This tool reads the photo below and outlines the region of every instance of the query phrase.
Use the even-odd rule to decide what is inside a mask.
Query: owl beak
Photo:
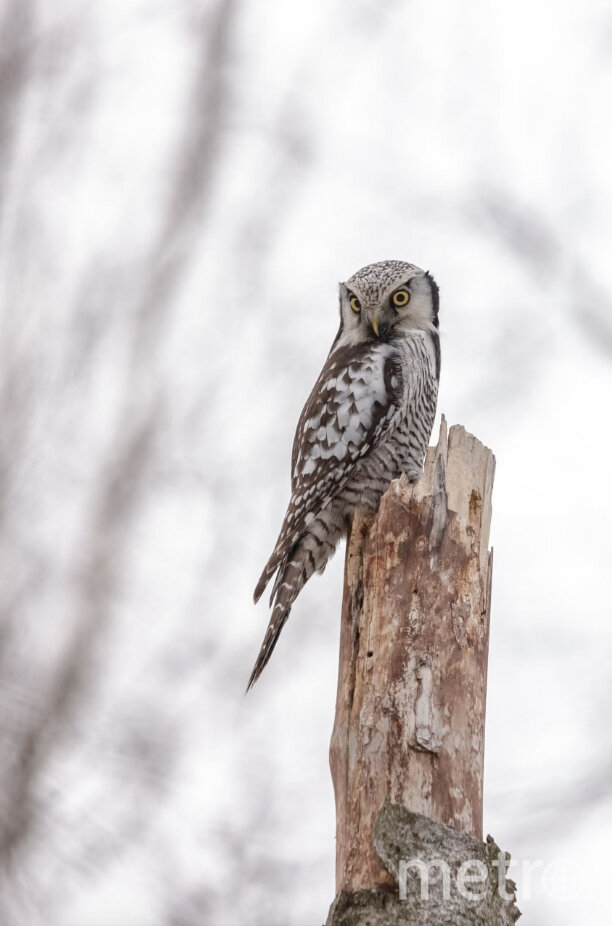
[[[377,338],[378,336],[379,338],[379,326],[378,321],[376,317],[371,317],[370,322],[371,326]]]

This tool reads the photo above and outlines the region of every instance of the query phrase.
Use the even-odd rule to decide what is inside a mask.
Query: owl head
[[[438,328],[439,290],[432,276],[414,265],[400,261],[383,261],[368,265],[359,270],[344,283],[340,283],[340,328],[333,346],[356,344],[368,340],[391,340],[402,335],[408,329],[420,329],[431,331]]]

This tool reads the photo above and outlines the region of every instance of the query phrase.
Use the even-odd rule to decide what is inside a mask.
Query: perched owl
[[[315,571],[322,572],[341,538],[346,535],[355,508],[375,510],[390,481],[404,472],[412,482],[419,479],[434,420],[440,371],[440,343],[438,329],[439,290],[431,274],[402,261],[382,261],[362,268],[340,287],[340,326],[325,364],[301,414],[293,443],[291,480],[292,494],[279,536],[253,596],[257,602],[272,577],[276,574],[271,597],[272,612],[269,625],[246,690],[255,683],[268,661],[298,593]]]

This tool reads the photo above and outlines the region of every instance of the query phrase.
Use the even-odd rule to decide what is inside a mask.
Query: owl
[[[339,288],[340,326],[322,370],[300,416],[294,438],[291,465],[291,497],[277,542],[254,591],[256,603],[274,575],[271,602],[272,611],[267,631],[247,686],[247,692],[265,668],[298,593],[314,572],[322,572],[340,540],[346,536],[353,513],[358,507],[375,511],[391,480],[405,473],[410,481],[418,480],[434,422],[440,371],[440,342],[438,328],[439,290],[431,274],[409,263],[393,260],[372,263],[358,271]]]

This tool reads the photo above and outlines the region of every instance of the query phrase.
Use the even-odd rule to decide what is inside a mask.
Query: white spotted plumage
[[[438,327],[438,289],[432,277],[414,265],[398,261],[386,261],[364,267],[340,287],[340,328],[325,364],[300,416],[294,439],[291,472],[292,495],[278,540],[255,590],[256,602],[276,572],[271,601],[273,608],[270,623],[247,687],[254,684],[267,662],[299,591],[315,570],[321,572],[347,530],[352,514],[357,507],[375,509],[390,480],[405,472],[412,481],[419,477],[435,414],[440,363]]]

